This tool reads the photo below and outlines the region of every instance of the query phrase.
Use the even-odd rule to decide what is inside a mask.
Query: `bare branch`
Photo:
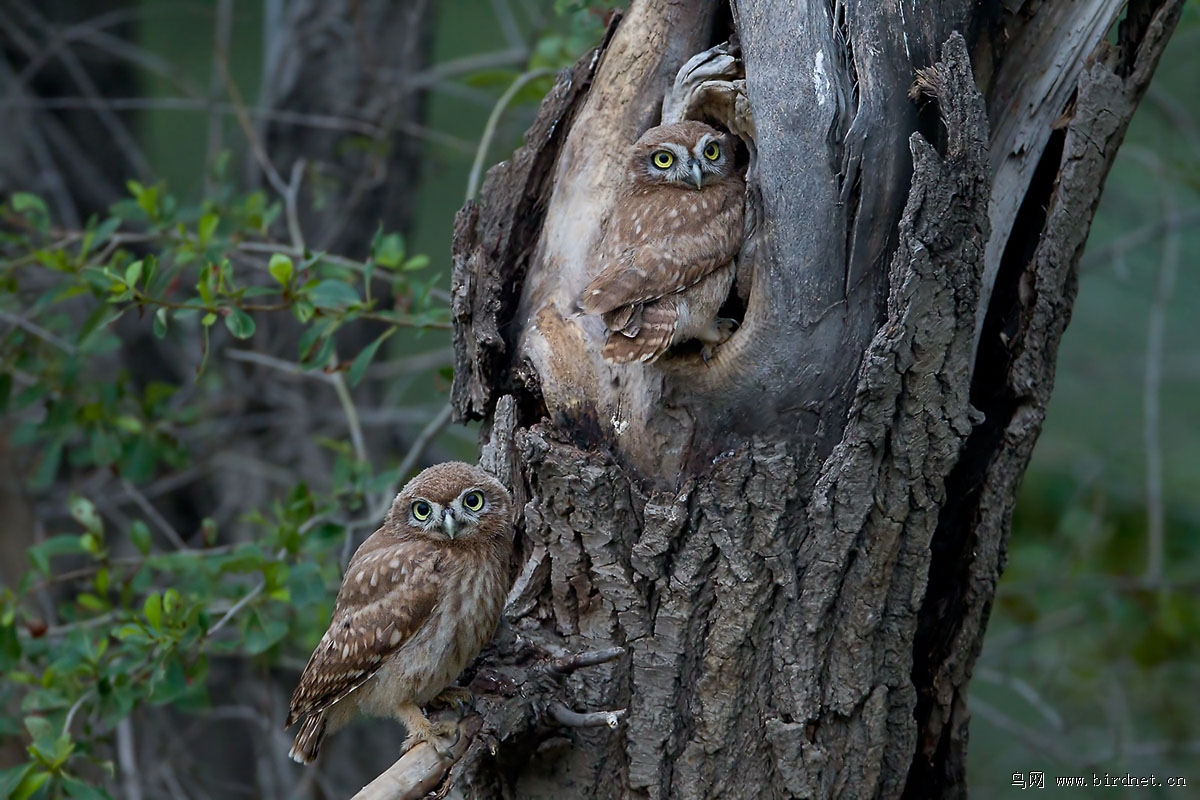
[[[233,605],[229,609],[219,621],[210,628],[207,635],[210,639],[213,636],[223,627],[241,610],[264,590],[265,586],[265,581],[261,581]]]
[[[421,743],[412,748],[384,772],[354,796],[351,800],[418,800],[439,786],[453,765],[463,757],[482,725],[482,719],[477,715],[471,714],[459,722],[459,737],[450,750],[450,758],[445,758],[429,743]]]
[[[24,317],[0,309],[0,319],[13,325],[58,348],[71,355],[75,354],[76,348],[71,344],[60,337]]]
[[[121,770],[121,780],[124,797],[128,800],[142,800],[143,795],[139,769],[137,763],[135,746],[136,742],[131,717],[126,717],[118,723],[116,731],[117,737],[117,755]]]
[[[269,108],[244,106],[243,111],[252,118],[311,128],[353,133],[374,138],[382,138],[384,128],[361,119]],[[103,104],[114,111],[135,110],[166,110],[208,112],[237,115],[239,107],[232,103],[211,103],[202,99],[185,97],[124,97],[103,99]],[[32,98],[16,95],[0,99],[0,108],[33,109],[90,109],[93,103],[84,97]],[[456,136],[439,132],[411,122],[397,121],[392,127],[402,132],[461,153],[474,153],[475,145]]]
[[[185,551],[190,549],[176,530],[142,493],[139,489],[128,480],[123,478],[121,482],[123,489],[139,508],[174,545],[178,550]]]
[[[555,74],[551,69],[538,69],[526,72],[519,76],[498,99],[489,116],[479,143],[469,177],[466,193],[466,201],[473,200],[477,194],[487,153],[501,117],[516,93],[533,80]]]
[[[610,662],[618,658],[627,651],[622,647],[607,648],[559,657],[550,662],[547,666],[548,671],[555,674],[569,674],[583,668],[594,666]]]
[[[565,727],[606,727],[616,730],[626,713],[625,708],[613,711],[601,711],[581,713],[573,711],[556,699],[549,704],[548,710],[552,718],[559,724]]]
[[[228,53],[232,27],[232,0],[218,0],[215,17],[214,46],[214,53]],[[211,168],[223,146],[223,121],[218,111],[214,108],[210,108],[207,122],[205,166]],[[221,68],[214,58],[210,79],[208,99],[214,105],[219,101],[222,85]],[[206,185],[211,181],[206,169]],[[211,190],[210,184],[207,188]]]

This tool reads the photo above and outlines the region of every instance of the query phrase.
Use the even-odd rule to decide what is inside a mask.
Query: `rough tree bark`
[[[559,79],[520,151],[490,172],[479,201],[460,212],[455,239],[456,408],[460,417],[485,419],[484,460],[512,485],[522,508],[518,571],[505,631],[475,677],[482,728],[452,776],[465,797],[957,797],[965,795],[966,691],[1000,573],[1015,494],[1043,419],[1053,381],[1055,356],[1075,294],[1075,270],[1109,166],[1181,10],[1181,0],[991,3],[945,0],[910,8],[861,0],[736,2],[646,0],[634,4],[597,51]],[[662,101],[685,60],[733,34],[740,42],[752,126],[748,233],[737,273],[742,326],[708,364],[684,354],[651,367],[606,365],[592,321],[570,317],[570,301],[591,276],[594,248],[630,141],[658,120]],[[620,659],[520,692],[500,690],[529,676],[529,653],[597,650],[624,647]],[[546,691],[576,710],[628,709],[621,729],[554,728]]]

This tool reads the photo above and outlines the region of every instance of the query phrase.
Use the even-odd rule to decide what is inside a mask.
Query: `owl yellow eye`
[[[674,155],[667,151],[661,150],[655,152],[652,157],[652,161],[655,166],[661,169],[667,169],[674,163]]]
[[[720,148],[716,143],[711,142],[703,149],[703,154],[705,158],[711,161],[714,161],[718,159],[720,155]]]
[[[425,521],[432,515],[432,508],[430,504],[423,500],[419,500],[412,503],[411,510],[414,518],[420,521]]]
[[[482,493],[478,491],[472,491],[463,496],[463,505],[467,510],[474,511],[478,511],[484,506],[484,498]]]

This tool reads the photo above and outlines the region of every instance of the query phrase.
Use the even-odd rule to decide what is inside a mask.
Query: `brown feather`
[[[443,576],[439,569],[441,554],[426,540],[396,542],[383,528],[363,542],[349,564],[344,582],[339,592],[330,626],[311,656],[291,700],[287,726],[310,713],[324,710],[351,692],[371,677],[389,655],[397,651],[426,623],[437,600]],[[381,585],[385,587],[382,598],[373,590]],[[387,602],[389,595],[398,595],[399,602]]]

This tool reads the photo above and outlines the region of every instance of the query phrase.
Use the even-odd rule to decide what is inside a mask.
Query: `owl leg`
[[[429,743],[443,758],[452,759],[452,749],[459,736],[458,724],[450,720],[434,723],[429,721],[418,706],[409,704],[397,708],[396,717],[404,724],[408,733],[400,752],[405,753],[421,742]],[[449,738],[449,744],[445,741]]]

